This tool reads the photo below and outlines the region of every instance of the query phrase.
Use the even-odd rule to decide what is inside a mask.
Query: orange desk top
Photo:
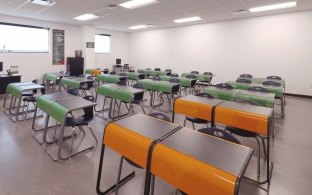
[[[273,109],[271,108],[264,107],[252,105],[233,102],[224,101],[224,102],[216,107],[215,112],[215,122],[218,123],[234,127],[243,129],[249,131],[255,132],[262,135],[268,135],[268,128],[270,128],[270,119],[272,115]]]
[[[176,99],[174,105],[174,113],[177,113],[206,120],[211,121],[211,116],[212,108],[222,102],[222,100],[206,98],[207,97],[202,97],[191,95],[189,95],[184,97]]]
[[[105,129],[104,136],[103,144],[111,148],[117,152],[144,168],[146,168],[148,150],[152,142],[171,132],[179,126],[175,124],[166,122],[141,114],[138,114],[125,118],[119,120],[108,124]]]
[[[210,194],[219,195],[237,194],[238,190],[237,185],[245,170],[251,157],[253,150],[245,146],[239,145],[197,132],[186,128],[183,128],[165,139],[160,143],[155,146],[153,153],[151,171],[154,174],[165,180],[174,186],[188,194],[192,195],[197,194]]]

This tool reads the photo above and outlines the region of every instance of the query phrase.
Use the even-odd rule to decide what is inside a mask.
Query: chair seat
[[[23,98],[24,103],[25,101],[30,102],[36,102],[36,97],[30,96]]]
[[[227,126],[225,129],[232,133],[236,135],[238,135],[242,137],[256,137],[257,135],[257,133],[245,131],[245,130],[238,128]]]
[[[92,119],[93,118],[88,118],[84,116],[79,116],[81,117],[67,117],[65,122],[65,126],[79,126],[88,125],[88,124]]]
[[[205,124],[209,122],[209,121],[198,118],[197,118],[186,116],[186,120],[190,121],[194,123]]]

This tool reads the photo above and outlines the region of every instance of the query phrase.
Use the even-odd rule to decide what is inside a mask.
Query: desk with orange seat
[[[144,194],[148,195],[150,188],[150,178],[151,174],[158,176],[177,188],[189,194],[238,194],[240,182],[250,159],[253,149],[226,141],[214,137],[199,133],[189,129],[181,127],[175,124],[166,122],[140,114],[136,114],[110,123],[105,127],[97,183],[97,194],[107,194],[116,189],[114,185],[103,192],[100,188],[104,152],[106,145],[125,157],[146,169],[146,176]],[[135,173],[131,173],[121,181],[121,185],[133,177]],[[134,123],[133,121],[139,121]]]

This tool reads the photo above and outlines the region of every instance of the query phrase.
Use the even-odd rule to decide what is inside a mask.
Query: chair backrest
[[[199,72],[197,71],[191,71],[191,74],[199,74]]]
[[[94,76],[87,76],[87,79],[92,80],[96,79],[95,78]]]
[[[179,77],[179,75],[175,73],[171,73],[170,76],[171,77]]]
[[[161,78],[158,76],[156,76],[152,78],[152,80],[161,81]]]
[[[161,69],[160,68],[156,68],[153,70],[157,71],[161,71]]]
[[[101,74],[101,69],[97,69],[92,71],[92,76],[96,76],[100,74]]]
[[[113,72],[109,72],[110,75],[116,75],[116,72],[112,71]]]
[[[180,79],[176,78],[172,77],[174,78],[171,78],[170,77],[169,82],[176,83],[181,83]]]
[[[151,113],[147,115],[150,116],[164,121],[171,122],[171,119],[166,115],[162,113],[156,112],[155,113]]]
[[[151,68],[146,68],[146,70],[151,70]]]
[[[135,85],[134,83],[132,87],[135,88],[140,89],[144,89],[144,85],[139,83],[136,83]]]
[[[119,85],[127,86],[127,81],[123,80],[118,81],[116,84]]]
[[[241,74],[240,77],[250,78],[254,77],[250,74],[243,73],[245,74]]]
[[[86,76],[84,74],[81,74],[76,77],[83,78]]]
[[[129,70],[129,72],[136,72],[133,70]]]
[[[204,72],[203,75],[208,75],[212,76],[214,74],[211,72]]]
[[[186,78],[195,79],[198,77],[195,75],[187,75]]]
[[[195,96],[204,97],[214,99],[214,97],[210,94],[202,93],[199,93],[195,94]]]
[[[282,78],[278,76],[268,76],[267,79],[276,80],[280,80],[278,81],[282,80]]]
[[[229,85],[231,84],[223,83],[218,83],[220,84],[216,84],[215,87],[221,89],[234,89],[233,86]]]
[[[240,141],[237,140],[233,135],[228,132],[227,132],[224,130],[223,130],[216,128],[201,128],[203,129],[199,129],[198,132],[204,133],[212,136],[220,138],[224,140],[232,142],[232,143],[241,144]]]
[[[235,81],[238,83],[243,83],[250,84],[253,82],[251,80],[242,78],[240,78]]]
[[[166,69],[165,72],[172,72],[172,70],[170,69]]]
[[[33,82],[31,83],[38,84],[38,79],[35,79],[31,81]]]
[[[246,90],[250,91],[254,91],[261,92],[269,93],[268,89],[258,86],[253,86],[255,87],[250,87]]]
[[[127,76],[127,73],[121,72],[123,73],[119,73],[119,76]]]
[[[281,86],[281,83],[280,82],[272,81],[266,81],[262,82],[262,85],[273,86]]]
[[[79,90],[80,89],[74,88],[70,88],[70,90],[69,88],[67,92],[72,95],[78,96]]]
[[[59,71],[60,74],[64,74],[64,71]]]

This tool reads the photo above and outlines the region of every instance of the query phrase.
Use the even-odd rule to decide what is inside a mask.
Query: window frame
[[[24,50],[6,49],[4,50],[8,53],[50,53],[51,49],[51,39],[50,41],[51,36],[51,32],[49,27],[45,27],[29,25],[21,24],[12,23],[0,22],[0,25],[12,26],[19,27],[29,28],[38,29],[43,29],[48,31],[48,38],[47,43],[48,41],[48,46],[47,51],[42,51],[28,50]]]

